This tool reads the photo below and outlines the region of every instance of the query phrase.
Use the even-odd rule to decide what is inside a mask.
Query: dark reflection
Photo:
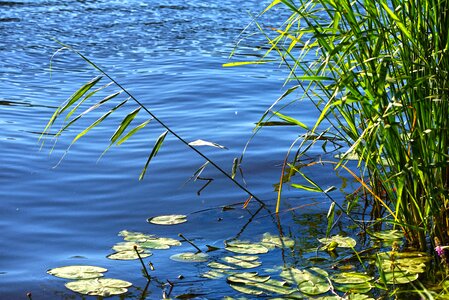
[[[0,99],[0,106],[11,106],[30,107],[41,107],[46,108],[55,109],[58,107],[54,106],[38,105],[27,102],[15,101],[13,101],[5,99]]]
[[[15,6],[24,5],[24,3],[23,2],[19,2],[5,1],[7,2],[0,1],[0,6]]]
[[[22,21],[18,18],[0,18],[0,22],[19,22]]]

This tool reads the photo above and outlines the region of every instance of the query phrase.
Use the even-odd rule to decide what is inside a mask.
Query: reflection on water
[[[74,46],[107,70],[147,106],[188,141],[203,139],[226,146],[230,150],[204,149],[219,165],[230,172],[233,159],[239,156],[261,114],[280,94],[285,74],[271,66],[222,68],[243,27],[251,21],[250,11],[254,14],[260,11],[266,3],[231,1],[66,1],[20,1],[1,1],[0,38],[0,148],[0,177],[2,206],[0,210],[0,254],[0,295],[5,299],[23,298],[26,291],[32,291],[35,299],[79,299],[76,295],[65,290],[63,282],[46,274],[47,269],[70,264],[88,264],[104,266],[109,269],[108,276],[131,281],[137,287],[129,293],[129,299],[141,299],[146,282],[141,273],[139,262],[123,264],[106,259],[110,247],[118,241],[117,233],[124,229],[158,234],[174,238],[182,232],[202,246],[209,244],[223,247],[223,240],[236,236],[242,239],[252,239],[277,228],[276,223],[266,210],[254,216],[256,209],[251,202],[250,210],[237,209],[224,212],[220,209],[194,214],[183,227],[160,228],[151,226],[144,220],[153,215],[180,213],[184,214],[245,201],[247,196],[212,168],[207,168],[202,176],[216,179],[198,196],[197,192],[205,182],[184,182],[205,162],[169,136],[157,157],[151,164],[145,182],[136,180],[161,129],[154,124],[120,147],[110,149],[102,159],[98,160],[119,120],[113,117],[108,125],[100,126],[73,146],[63,161],[59,162],[74,135],[85,127],[75,127],[55,145],[55,136],[48,136],[42,150],[38,139],[53,111],[83,83],[96,75],[83,61],[65,51],[60,52],[50,61],[59,45],[51,40],[52,36]],[[292,127],[277,131],[267,128],[250,144],[243,166],[248,188],[271,206],[276,196],[272,184],[279,179],[280,165],[292,139],[298,132]],[[171,262],[165,253],[155,253],[151,259],[157,269],[157,278],[147,290],[148,299],[160,295],[164,284],[182,274],[187,278],[175,286],[175,294],[197,289],[200,266],[180,266]],[[260,55],[249,41],[242,51],[249,55]],[[223,283],[208,283],[204,290],[221,290]],[[308,116],[310,108],[305,104],[301,108]],[[286,217],[286,226],[296,225]],[[232,291],[226,286],[222,295]]]

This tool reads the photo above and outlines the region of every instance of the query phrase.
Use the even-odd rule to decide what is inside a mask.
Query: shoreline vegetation
[[[449,0],[424,1],[324,0],[305,1],[273,0],[253,22],[266,41],[266,45],[256,45],[265,51],[260,60],[229,62],[225,67],[274,62],[289,71],[285,91],[263,115],[257,123],[255,134],[266,126],[297,126],[299,135],[292,143],[283,164],[277,189],[276,215],[282,205],[282,188],[286,185],[313,193],[321,193],[330,200],[326,236],[319,239],[322,245],[316,250],[334,257],[338,248],[346,248],[350,254],[348,259],[359,263],[355,271],[344,271],[341,259],[330,265],[318,265],[303,269],[296,266],[285,266],[278,275],[283,281],[252,273],[225,273],[215,264],[214,276],[227,276],[227,283],[238,292],[251,295],[274,294],[295,297],[322,295],[320,299],[398,299],[418,296],[424,299],[447,299],[449,294],[447,276],[449,237],[449,133]],[[62,43],[63,49],[70,49],[101,74],[82,86],[56,110],[45,128],[42,138],[51,133],[52,125],[61,122],[61,127],[53,134],[56,140],[85,115],[103,110],[97,119],[73,138],[71,145],[111,115],[126,108],[134,108],[125,113],[103,154],[112,146],[122,144],[153,121],[163,126],[163,131],[155,141],[140,176],[142,180],[151,161],[162,147],[166,136],[170,134],[204,158],[206,163],[193,175],[197,179],[207,165],[214,167],[248,194],[244,209],[253,198],[262,208],[266,204],[235,179],[242,158],[234,160],[230,175],[199,151],[196,146],[223,147],[207,141],[186,142],[147,109],[122,86],[83,54]],[[332,194],[336,187],[321,187],[306,169],[330,164],[336,173],[345,172],[361,187],[349,195],[344,204],[335,201]],[[265,235],[271,246],[245,241],[225,242],[226,248],[241,254],[259,255],[276,248],[294,248],[294,241],[282,236],[274,237]],[[382,246],[356,246],[354,238],[337,235],[332,231],[342,214],[370,241],[382,240]],[[318,113],[315,123],[307,124],[300,120],[301,111],[291,111],[291,103],[302,102],[313,103]],[[142,256],[148,252],[130,244],[118,247],[133,259],[139,258],[150,281]],[[234,256],[225,258],[233,264],[259,266],[258,257]],[[156,239],[144,234],[126,232],[125,236],[141,246]],[[287,17],[280,27],[267,26],[260,20],[266,15]],[[310,149],[320,147],[328,159],[311,160],[307,154]],[[129,126],[144,110],[150,117],[138,125]],[[116,289],[126,290],[130,283],[118,281]],[[85,108],[88,102],[102,94],[107,94],[97,102]],[[356,217],[362,211],[371,221],[360,221]],[[183,261],[198,257],[198,252],[181,257]],[[201,255],[201,261],[207,261],[206,255]],[[102,78],[110,81],[104,85]],[[133,240],[137,236],[144,240]]]

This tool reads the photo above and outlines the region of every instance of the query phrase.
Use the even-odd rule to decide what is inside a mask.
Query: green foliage
[[[449,175],[449,117],[449,53],[449,2],[445,0],[378,1],[370,0],[355,1],[341,0],[274,0],[262,14],[279,14],[279,9],[289,14],[282,26],[275,28],[270,32],[263,30],[267,26],[258,25],[268,43],[268,48],[262,57],[271,59],[277,57],[290,72],[287,83],[296,84],[277,100],[258,123],[258,126],[285,124],[268,123],[267,119],[277,115],[286,123],[299,125],[304,134],[291,161],[291,168],[283,174],[280,185],[291,180],[294,174],[300,174],[306,183],[294,182],[293,187],[316,192],[323,192],[311,179],[306,176],[305,168],[313,164],[300,164],[303,157],[313,145],[329,146],[334,143],[334,150],[344,146],[345,152],[338,161],[319,161],[336,165],[336,169],[346,169],[361,185],[365,193],[371,197],[373,217],[390,219],[404,231],[409,242],[421,250],[426,249],[426,236],[437,237],[443,246],[449,244],[449,201],[448,197]],[[315,124],[305,124],[290,115],[300,115],[294,111],[287,111],[282,101],[287,100],[294,91],[301,91],[297,101],[306,101],[314,104],[318,113]],[[351,156],[358,159],[358,174],[346,166]],[[321,139],[326,134],[334,139]]]

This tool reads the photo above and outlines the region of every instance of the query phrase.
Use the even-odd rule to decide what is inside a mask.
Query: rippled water
[[[77,48],[105,69],[174,130],[189,141],[200,139],[212,141],[225,146],[230,150],[202,149],[227,171],[231,170],[233,159],[241,154],[256,122],[267,107],[281,94],[286,74],[274,65],[253,67],[222,68],[234,46],[241,31],[267,3],[258,1],[168,1],[52,1],[34,0],[30,1],[0,1],[0,145],[0,199],[0,293],[1,299],[24,299],[26,292],[31,291],[34,299],[70,299],[79,297],[64,288],[64,281],[46,274],[47,269],[70,264],[92,264],[108,268],[110,276],[131,281],[136,287],[126,296],[130,299],[141,299],[140,291],[145,285],[138,262],[119,262],[106,259],[112,245],[120,241],[117,233],[124,229],[175,237],[181,232],[201,245],[210,244],[222,247],[223,240],[237,236],[244,239],[252,239],[267,231],[276,232],[276,224],[265,210],[245,227],[251,215],[240,207],[227,213],[217,209],[194,213],[202,210],[245,201],[248,196],[211,167],[202,175],[216,179],[200,194],[196,194],[205,182],[185,183],[204,161],[172,137],[168,137],[161,151],[152,163],[144,181],[138,182],[138,176],[161,128],[154,123],[121,147],[113,148],[97,162],[119,120],[119,116],[98,128],[75,144],[62,161],[58,164],[75,131],[82,129],[81,125],[60,140],[51,154],[52,142],[50,138],[41,150],[37,139],[55,108],[83,83],[97,74],[73,54],[62,51],[53,58],[51,75],[49,65],[52,56],[60,46],[50,38],[55,37]],[[273,185],[279,179],[280,165],[292,139],[299,134],[294,128],[264,129],[250,144],[243,165],[247,187],[272,208],[276,196]],[[174,294],[192,291],[207,293],[205,298],[214,299],[234,292],[223,283],[206,283],[198,278],[201,266],[181,265],[168,260],[169,254],[159,252],[150,259],[156,267],[155,275],[160,281],[175,280],[182,273],[187,279],[175,284]],[[173,213],[189,214],[189,223],[175,227],[154,227],[145,221],[150,216]],[[301,198],[302,194],[286,190],[284,207],[293,207],[323,199]],[[298,221],[289,217],[325,211],[325,206],[311,206],[289,214],[285,221],[287,229]],[[160,299],[161,287],[155,283],[148,288],[148,299]],[[252,57],[258,53],[249,42],[239,49],[242,54]],[[311,110],[305,105],[301,110],[305,121]],[[185,251],[194,250],[187,244],[181,247]],[[87,119],[84,126],[95,119]],[[256,204],[249,210],[254,213]]]

